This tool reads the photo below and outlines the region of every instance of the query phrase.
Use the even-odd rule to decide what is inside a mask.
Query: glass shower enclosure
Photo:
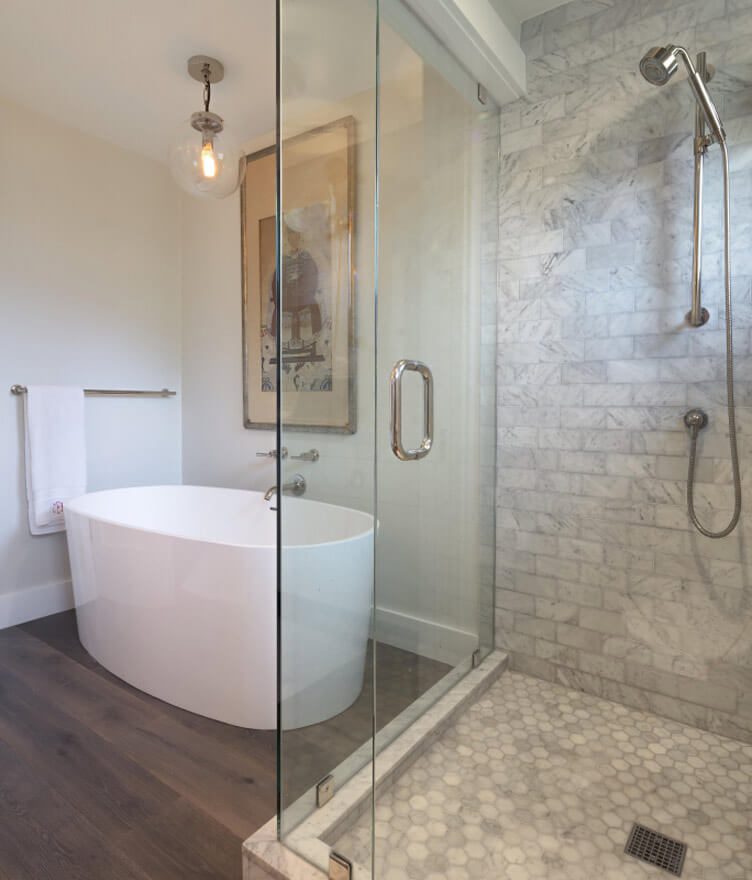
[[[496,275],[498,110],[484,92],[401,0],[279,0],[279,87],[277,269],[269,303],[278,339],[272,367],[278,398],[278,461],[279,593],[279,829],[282,842],[316,862],[301,829],[332,796],[373,769],[375,756],[409,728],[493,648]],[[379,854],[368,841],[364,851],[346,856],[379,877]],[[312,548],[310,522],[316,521],[316,546]]]

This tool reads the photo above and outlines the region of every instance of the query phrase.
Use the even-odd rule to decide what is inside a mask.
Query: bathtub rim
[[[193,484],[151,484],[142,486],[120,487],[87,492],[65,502],[64,515],[68,511],[89,520],[130,530],[135,532],[203,544],[232,548],[251,550],[271,550],[276,551],[279,545],[276,536],[271,542],[260,544],[225,541],[157,529],[151,529],[138,525],[130,524],[108,516],[95,515],[76,508],[76,504],[84,499],[94,496],[135,491],[142,489],[173,489],[177,488],[213,490],[222,493],[233,493],[260,496],[263,500],[263,494],[260,490],[205,486]],[[364,538],[374,534],[375,519],[372,514],[352,508],[311,499],[293,499],[295,503],[310,504],[337,509],[370,520],[370,525],[351,536],[330,541],[322,541],[313,543],[283,544],[280,549],[286,551],[333,547]]]

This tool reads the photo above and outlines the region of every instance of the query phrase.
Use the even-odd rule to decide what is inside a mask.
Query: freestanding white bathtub
[[[168,486],[119,489],[88,494],[66,504],[65,515],[80,638],[86,650],[108,670],[137,688],[181,708],[234,725],[264,729],[276,728],[277,664],[276,514],[258,492],[187,486]],[[368,514],[319,502],[284,497],[282,624],[282,723],[286,729],[317,723],[346,709],[361,693],[369,630],[373,571],[373,518]]]

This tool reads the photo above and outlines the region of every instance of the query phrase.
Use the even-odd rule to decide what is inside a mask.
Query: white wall
[[[265,490],[276,482],[275,461],[255,456],[276,447],[275,431],[245,429],[243,420],[242,341],[242,315],[239,195],[212,204],[185,196],[182,207],[183,271],[183,479],[185,483]],[[358,432],[352,436],[288,431],[284,440],[293,455],[316,447],[322,455],[317,463],[286,461],[286,479],[299,470],[309,482],[307,497],[371,511],[372,507],[372,403],[365,393],[358,398]],[[366,303],[359,319],[357,334],[359,379],[365,389],[373,370],[372,346],[367,344],[372,334],[372,309],[370,316]],[[372,290],[366,279],[372,264],[372,254],[362,254],[361,288],[367,298]],[[362,241],[371,242],[372,232],[365,230]],[[367,226],[369,216],[363,211],[362,222]],[[363,192],[362,206],[368,202],[368,194]]]
[[[274,461],[255,458],[255,451],[268,451],[275,446],[274,432],[246,430],[243,421],[241,280],[239,194],[214,202],[184,196],[182,205],[183,275],[183,478],[186,484],[212,485],[236,488],[266,489],[275,482]]]
[[[165,167],[2,100],[3,124],[0,133],[0,477],[0,625],[17,619],[29,609],[48,614],[65,595],[68,567],[64,535],[29,536],[23,472],[22,401],[7,392],[11,384],[69,384],[87,387],[180,388],[180,334],[181,330],[178,198]],[[86,399],[90,489],[181,480],[181,399]]]
[[[255,456],[276,447],[275,432],[244,428],[243,419],[241,244],[239,193],[230,198],[213,203],[185,196],[182,203],[183,351],[183,479],[185,483],[265,490],[277,482],[274,460]],[[349,114],[355,115],[358,144],[356,263],[357,269],[356,296],[358,300],[356,327],[357,372],[359,391],[357,398],[357,433],[349,435],[287,431],[284,442],[292,455],[317,448],[321,457],[316,463],[286,460],[285,481],[299,471],[308,481],[307,497],[371,512],[373,508],[373,352],[373,150],[374,94],[367,92],[343,104],[329,102],[315,108],[296,106],[287,113],[288,124],[306,130]],[[270,145],[271,138],[249,145],[249,153]]]
[[[449,661],[472,650],[480,616],[478,586],[480,529],[494,514],[489,504],[482,518],[479,509],[479,302],[470,264],[481,260],[470,247],[478,217],[467,192],[474,165],[466,147],[472,136],[474,114],[461,97],[414,57],[409,71],[400,37],[385,29],[383,42],[387,55],[401,62],[385,69],[382,90],[382,178],[378,365],[374,357],[373,242],[374,92],[367,90],[344,104],[307,102],[307,86],[287,86],[285,124],[304,131],[350,113],[355,116],[358,143],[356,212],[358,429],[355,435],[287,432],[284,439],[292,454],[316,447],[322,455],[318,463],[285,462],[286,479],[299,470],[308,480],[307,497],[373,512],[374,451],[378,448],[380,537],[377,556],[377,593],[382,639]],[[265,490],[276,482],[274,462],[255,456],[276,446],[274,433],[243,428],[240,207],[238,197],[212,204],[185,197],[183,204],[183,368],[184,390],[183,443],[184,482]],[[392,364],[401,357],[424,358],[436,374],[437,444],[429,459],[419,463],[398,463],[389,449],[387,382]],[[413,381],[408,375],[405,414],[409,440],[418,437],[414,416],[423,404],[412,396]],[[374,426],[373,387],[377,368],[378,410]],[[492,421],[493,398],[486,400]],[[486,577],[489,600],[493,586]]]

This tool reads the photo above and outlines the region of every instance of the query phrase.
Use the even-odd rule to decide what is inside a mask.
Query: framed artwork
[[[348,116],[285,141],[283,146],[282,291],[276,276],[276,149],[272,147],[248,156],[241,188],[241,222],[242,244],[244,424],[248,428],[274,429],[276,422],[276,396],[281,391],[281,410],[285,428],[317,432],[355,433],[356,423],[354,334],[355,316],[353,249],[355,178],[354,118]],[[276,387],[279,367],[282,388]],[[279,335],[282,351],[276,349]]]

